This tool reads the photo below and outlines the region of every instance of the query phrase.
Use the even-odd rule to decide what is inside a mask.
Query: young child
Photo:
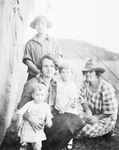
[[[69,62],[65,62],[61,65],[59,69],[59,73],[61,77],[61,79],[59,79],[57,83],[58,83],[57,86],[57,95],[55,108],[59,111],[59,114],[62,114],[66,112],[73,113],[80,116],[82,119],[83,117],[83,108],[85,112],[85,113],[90,116],[92,116],[92,114],[87,104],[88,103],[83,103],[82,105],[78,103],[78,99],[79,97],[77,92],[77,88],[73,80],[72,81],[73,70],[70,63]],[[70,148],[71,150],[72,146],[73,139],[71,139],[68,144],[67,146],[69,150]]]
[[[20,138],[21,147],[20,150],[24,150],[27,149],[27,143],[32,143],[33,149],[34,150],[41,150],[42,145],[42,141],[45,140],[46,140],[46,136],[44,132],[44,127],[45,125],[49,127],[53,126],[52,125],[52,115],[49,106],[45,101],[45,100],[47,96],[47,89],[45,85],[43,84],[38,84],[36,85],[35,85],[31,92],[31,97],[32,95],[33,100],[27,103],[19,110],[18,109],[17,115],[18,117],[17,126],[19,130],[18,135]],[[33,114],[34,116],[39,118],[40,126],[41,124],[41,129],[37,130],[33,130],[32,126],[30,125],[29,121],[23,119],[23,116],[25,112],[28,112]]]
[[[36,30],[37,32],[37,34],[26,43],[25,48],[23,59],[23,63],[28,66],[28,76],[27,80],[29,80],[34,77],[39,73],[40,73],[39,66],[39,61],[41,58],[42,57],[47,54],[51,54],[55,55],[59,63],[59,65],[62,60],[62,53],[57,41],[53,38],[51,38],[48,34],[47,28],[48,30],[51,26],[51,23],[47,17],[42,15],[41,15],[39,16],[38,16],[31,22],[30,27]]]
[[[59,73],[61,77],[62,78],[58,80],[57,89],[57,95],[55,108],[59,111],[60,114],[62,114],[66,112],[73,113],[77,115],[78,115],[77,109],[76,106],[76,99],[78,98],[77,89],[75,84],[72,79],[73,70],[72,69],[70,64],[68,63],[70,62],[65,62],[61,65],[59,69]]]
[[[82,117],[81,112],[83,112],[84,111],[86,115],[84,116],[89,115],[87,116],[92,116],[92,113],[90,109],[89,108],[88,104],[85,102],[81,102],[80,104],[80,95],[78,94],[76,85],[74,81],[73,80],[73,74],[74,74],[72,66],[69,62],[64,62],[59,68],[59,73],[61,77],[57,82],[57,95],[55,108],[59,111],[60,114],[62,114],[66,112],[74,113],[75,114],[80,116],[81,117]]]

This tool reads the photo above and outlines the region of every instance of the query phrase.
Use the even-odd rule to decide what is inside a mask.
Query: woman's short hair
[[[95,71],[97,77],[99,78],[102,74],[102,72],[100,71]]]
[[[38,66],[38,67],[42,72],[43,60],[46,59],[52,60],[55,67],[55,70],[58,70],[59,68],[56,58],[57,57],[51,54],[46,54],[48,55],[44,55],[40,60]]]
[[[41,15],[39,16],[38,16],[31,22],[30,27],[34,29],[35,28],[36,28],[37,23],[39,23],[41,21],[45,21],[47,25],[47,28],[50,28],[52,25],[48,18],[45,16]]]

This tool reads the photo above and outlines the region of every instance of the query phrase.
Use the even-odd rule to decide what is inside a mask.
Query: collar
[[[32,39],[33,40],[40,43],[40,39],[37,37],[37,33]],[[48,34],[47,34],[45,38],[45,40],[48,40],[49,42],[50,38]]]
[[[37,78],[39,82],[45,85],[46,85],[46,84],[42,76],[40,76]],[[50,81],[50,85],[56,86],[57,84],[56,80],[52,78]]]

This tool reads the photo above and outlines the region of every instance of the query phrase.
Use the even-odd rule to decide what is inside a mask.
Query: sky
[[[34,7],[31,19],[35,16],[40,15],[38,14],[43,14],[48,16],[52,23],[52,27],[49,31],[50,34],[55,38],[62,39],[66,38],[70,39],[74,39],[87,42],[93,44],[93,45],[101,47],[113,52],[119,53],[119,0],[36,0],[34,4]]]

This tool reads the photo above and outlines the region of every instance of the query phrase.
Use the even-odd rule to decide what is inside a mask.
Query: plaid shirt
[[[109,83],[103,80],[102,80],[96,93],[92,93],[88,88],[89,84],[90,83],[84,82],[83,83],[79,93],[82,98],[81,102],[83,103],[84,102],[88,103],[90,108],[91,109],[93,114],[100,114],[98,113],[110,114],[117,113],[118,108],[116,107],[118,106],[117,101],[115,94],[115,91],[112,85]]]
[[[109,83],[103,80],[101,80],[101,82],[96,93],[91,93],[93,92],[89,91],[89,83],[84,81],[79,92],[80,96],[80,99],[82,103],[88,103],[91,110],[94,116],[96,114],[102,114],[100,113],[107,114],[111,114],[110,116],[102,119],[97,123],[92,125],[88,124],[86,124],[86,126],[81,130],[83,131],[85,136],[88,136],[93,137],[102,135],[110,131],[114,126],[116,122],[117,118],[118,107],[118,103],[115,95],[115,91],[112,85]]]

